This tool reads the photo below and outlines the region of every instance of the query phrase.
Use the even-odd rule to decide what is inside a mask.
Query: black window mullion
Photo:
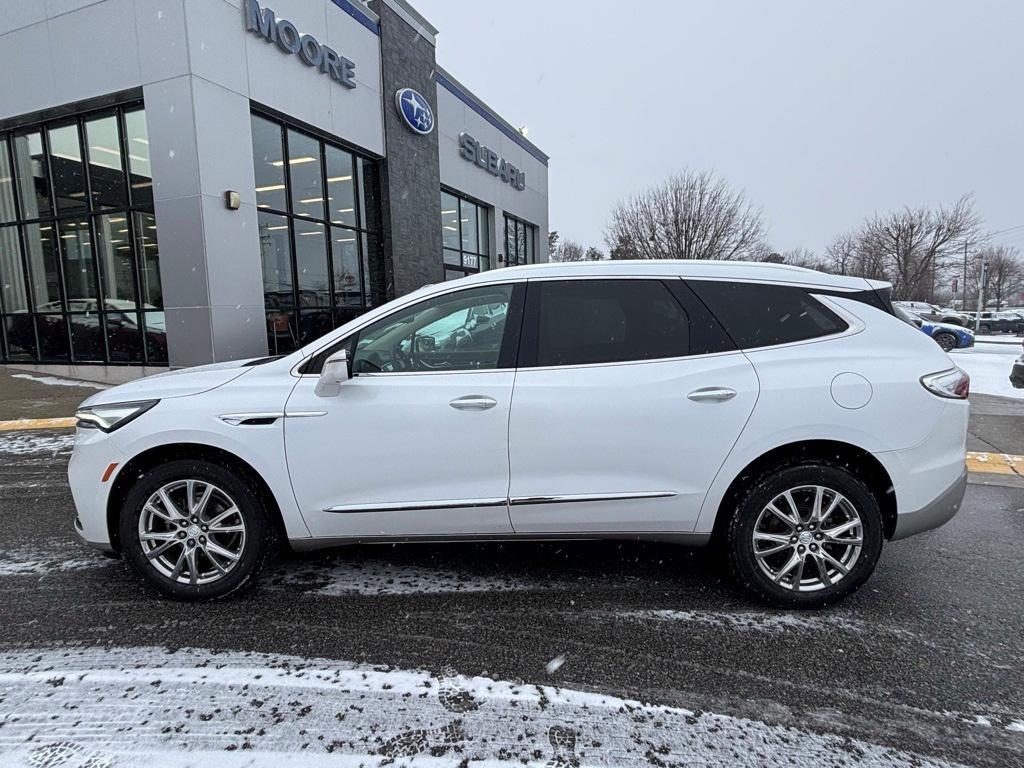
[[[333,328],[336,308],[333,253],[333,232],[327,182],[327,174],[326,169],[327,161],[325,144],[321,139],[319,145],[321,180],[323,201],[326,218],[323,225],[326,239],[326,249],[329,310],[331,318],[330,323]]]
[[[64,267],[64,252],[62,240],[57,224],[57,198],[52,167],[48,131],[45,125],[40,131],[44,162],[50,193],[50,207],[53,220],[51,226],[52,240],[55,252],[55,258],[58,280],[58,293],[69,354],[69,361],[74,362],[74,357],[68,313]],[[80,142],[79,151],[83,151]],[[37,329],[37,344],[38,342],[38,327]]]
[[[125,199],[130,210],[135,204],[132,189],[129,150],[125,120],[125,109],[120,107],[115,110],[115,117],[118,134],[119,146],[122,156],[122,169],[126,194]]]
[[[293,208],[291,190],[291,173],[287,129],[283,124],[278,124],[282,146],[282,160],[284,169],[286,209],[289,241],[293,298],[293,307],[296,335],[296,344],[300,341],[301,324],[300,315],[300,301],[299,284]]]

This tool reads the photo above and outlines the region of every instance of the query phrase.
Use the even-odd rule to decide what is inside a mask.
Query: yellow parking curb
[[[1024,456],[986,452],[968,452],[966,462],[969,472],[1024,476]]]
[[[23,430],[73,428],[77,420],[73,418],[52,418],[30,419],[21,419],[4,421],[0,421],[0,432]]]
[[[969,472],[1024,476],[1024,456],[989,452],[967,452],[966,464]],[[42,418],[40,419],[23,419],[0,421],[0,432],[24,430],[57,429],[73,428],[76,422],[76,418]]]

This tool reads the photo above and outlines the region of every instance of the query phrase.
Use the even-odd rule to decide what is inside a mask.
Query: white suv
[[[217,599],[251,584],[280,539],[297,551],[358,542],[583,538],[639,539],[724,545],[739,581],[762,599],[781,606],[816,607],[836,601],[859,587],[876,566],[884,542],[940,526],[954,515],[964,494],[968,379],[930,339],[891,314],[887,284],[784,266],[721,262],[632,261],[538,265],[498,270],[419,290],[364,315],[289,356],[218,364],[168,373],[105,390],[82,404],[69,472],[82,539],[105,551],[122,553],[151,584],[172,597]]]

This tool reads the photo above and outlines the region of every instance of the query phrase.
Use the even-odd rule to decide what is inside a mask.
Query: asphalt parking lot
[[[862,591],[834,609],[817,613],[767,611],[732,586],[715,552],[632,542],[363,547],[280,560],[252,595],[213,605],[196,606],[165,601],[146,589],[121,561],[108,560],[77,543],[71,534],[72,504],[64,473],[71,442],[68,430],[0,432],[0,765],[250,765],[271,754],[275,765],[425,764],[638,765],[1024,765],[1024,567],[1024,480],[1017,476],[973,476],[961,513],[940,530],[886,546],[876,573]],[[972,449],[1024,453],[1024,403],[977,397],[971,427]],[[54,399],[81,400],[74,387],[43,398],[24,380],[16,380],[4,409],[39,400],[33,416],[56,416]]]

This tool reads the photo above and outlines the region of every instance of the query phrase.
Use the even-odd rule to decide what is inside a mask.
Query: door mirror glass
[[[350,378],[349,358],[347,350],[342,349],[328,357],[324,364],[315,389],[315,394],[320,397],[331,397],[339,394],[342,384]]]

